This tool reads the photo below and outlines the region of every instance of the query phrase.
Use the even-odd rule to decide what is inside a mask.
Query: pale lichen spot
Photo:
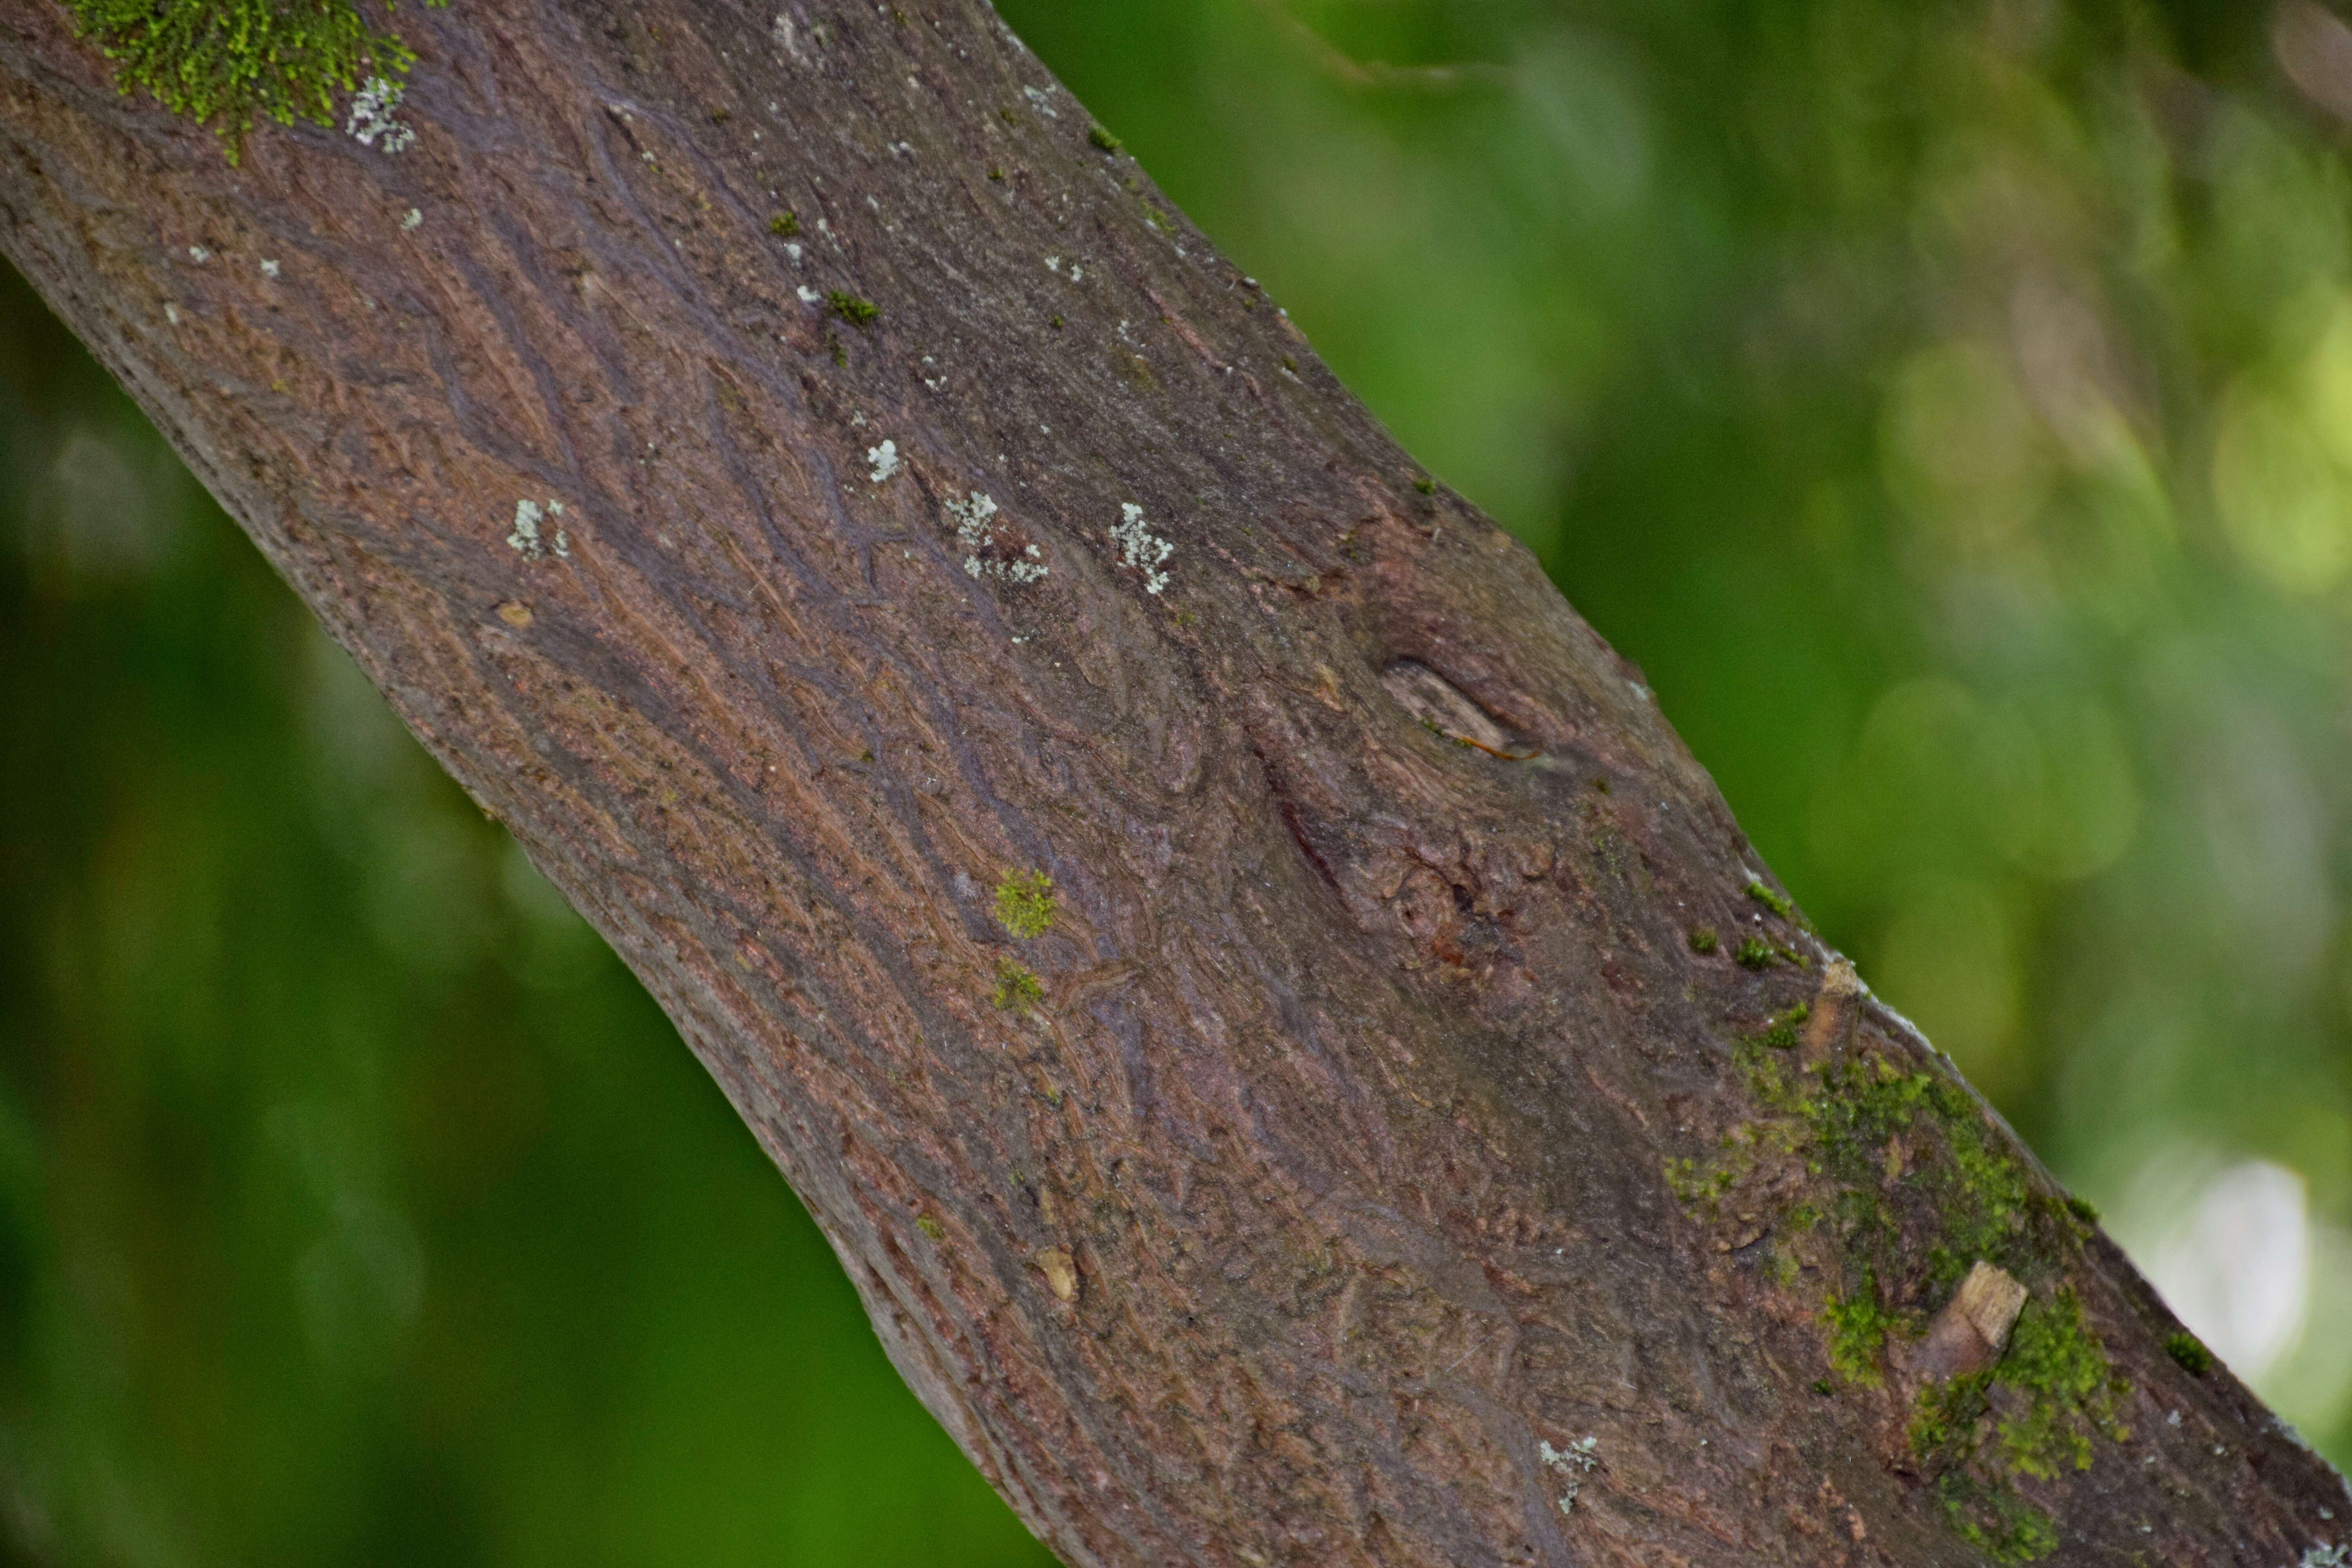
[[[1141,571],[1146,593],[1157,596],[1171,582],[1169,574],[1159,568],[1173,552],[1173,543],[1150,532],[1145,524],[1143,510],[1139,504],[1129,501],[1121,503],[1122,521],[1109,529],[1110,537],[1121,551],[1120,565]]]
[[[347,133],[364,146],[373,146],[388,155],[405,152],[416,140],[414,129],[397,120],[393,113],[406,93],[402,83],[379,76],[370,78],[352,100],[346,127]]]
[[[412,231],[420,226],[425,218],[420,208],[412,207],[404,214],[400,222],[400,227],[404,232]]]
[[[886,438],[878,445],[867,449],[866,456],[870,468],[869,481],[878,485],[886,482],[902,470],[903,464],[894,440]]]
[[[1565,1449],[1553,1447],[1548,1441],[1538,1440],[1538,1456],[1543,1464],[1558,1472],[1563,1479],[1565,1489],[1557,1501],[1562,1514],[1572,1514],[1583,1479],[1599,1466],[1597,1436],[1589,1436],[1571,1442]]]
[[[209,249],[202,246],[190,246],[187,251],[192,262],[196,265],[205,265],[210,260],[212,254]]]
[[[281,269],[279,261],[273,258],[264,258],[259,262],[260,270],[266,278],[275,280],[280,277]]]
[[[1019,557],[1008,560],[985,553],[996,547],[994,521],[1000,510],[991,496],[976,490],[970,493],[968,501],[947,501],[946,510],[955,521],[957,542],[964,549],[963,571],[976,581],[990,575],[1023,585],[1034,584],[1049,574],[1039,547],[1034,542],[1024,547]]]
[[[551,535],[544,526],[550,517],[562,517],[565,509],[560,500],[551,500],[544,504],[527,499],[517,501],[512,528],[506,540],[509,546],[529,560],[539,560],[551,552],[560,559],[569,559],[568,535],[562,527],[554,527]]]
[[[824,302],[823,294],[810,286],[802,285],[797,288],[797,295],[803,303],[813,306],[820,306]]]
[[[1024,93],[1040,113],[1050,119],[1058,119],[1058,112],[1052,106],[1047,93],[1034,87],[1024,85]]]

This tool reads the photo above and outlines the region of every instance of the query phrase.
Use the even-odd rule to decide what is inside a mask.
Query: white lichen
[[[945,508],[956,522],[956,538],[965,552],[962,569],[976,581],[990,575],[1022,585],[1034,584],[1050,574],[1035,543],[1024,546],[1019,557],[1008,560],[984,554],[996,546],[994,521],[1000,510],[991,495],[972,490],[967,502],[948,501]]]
[[[803,303],[814,306],[824,304],[824,295],[808,285],[802,285],[797,288],[797,295]]]
[[[418,227],[424,220],[421,209],[411,207],[404,216],[400,223],[400,227],[404,232],[412,231]]]
[[[867,449],[866,456],[870,468],[869,481],[878,485],[886,482],[901,471],[903,465],[894,440],[886,438],[878,445]]]
[[[1047,93],[1034,87],[1024,86],[1024,94],[1039,112],[1048,118],[1058,119],[1058,113],[1052,106]]]
[[[280,277],[280,263],[273,258],[263,258],[259,264],[260,269],[265,277],[274,280]]]
[[[199,266],[206,264],[211,258],[211,253],[206,247],[200,246],[190,246],[188,249],[188,254],[193,263]]]
[[[1121,551],[1120,565],[1141,571],[1147,594],[1159,595],[1170,583],[1169,574],[1158,568],[1173,553],[1173,543],[1150,532],[1144,524],[1142,507],[1131,501],[1121,503],[1122,521],[1109,529],[1110,537]]]
[[[379,76],[370,78],[352,100],[346,132],[364,146],[376,146],[387,155],[404,153],[416,140],[414,129],[394,118],[394,111],[405,95],[405,88],[402,83]]]
[[[167,302],[165,306],[165,313],[168,323],[173,326],[180,324],[181,314],[175,303]]]
[[[2310,1547],[2294,1568],[2347,1568],[2347,1564],[2352,1564],[2352,1542],[2334,1544],[2322,1542]]]
[[[1538,1453],[1541,1463],[1561,1474],[1565,1489],[1557,1501],[1563,1514],[1572,1514],[1583,1478],[1599,1467],[1597,1437],[1589,1435],[1572,1442],[1564,1449],[1554,1448],[1547,1440],[1539,1440]]]
[[[569,558],[568,537],[562,527],[555,527],[551,540],[542,531],[542,524],[551,517],[561,518],[565,510],[562,501],[551,499],[543,504],[525,498],[517,501],[512,529],[506,540],[509,546],[527,559],[539,560],[551,552],[561,560]]]

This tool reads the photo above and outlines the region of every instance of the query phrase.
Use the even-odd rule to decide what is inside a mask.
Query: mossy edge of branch
[[[116,84],[126,96],[144,89],[168,110],[215,131],[234,163],[245,135],[262,115],[286,125],[301,117],[329,127],[334,123],[334,92],[355,89],[368,73],[395,80],[405,77],[416,56],[396,35],[372,27],[351,0],[64,0],[79,35],[94,42],[114,67]]]

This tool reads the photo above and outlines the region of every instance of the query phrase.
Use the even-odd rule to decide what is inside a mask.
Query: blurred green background
[[[2010,0],[1001,0],[1006,17],[1297,322],[1417,455],[1529,542],[1578,606],[1630,656],[1821,930],[1962,1063],[2219,1351],[2340,1461],[2352,1454],[2352,32],[2317,5]],[[997,1563],[1044,1560],[890,1374],[831,1255],[665,1022],[613,959],[421,753],[120,395],[13,276],[0,280],[0,1554],[59,1563]]]

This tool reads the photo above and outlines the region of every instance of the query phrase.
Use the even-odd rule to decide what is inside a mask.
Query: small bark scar
[[[1425,728],[1460,745],[1507,760],[1520,761],[1537,756],[1539,749],[1520,744],[1514,735],[1452,682],[1429,667],[1412,659],[1398,659],[1383,669],[1379,679],[1393,700]]]
[[[1998,1363],[2007,1349],[2011,1331],[2029,1296],[2026,1287],[2000,1268],[1980,1259],[1976,1262],[1951,1300],[1931,1322],[1927,1336],[1910,1359],[1909,1373],[1918,1385],[1984,1371]]]

